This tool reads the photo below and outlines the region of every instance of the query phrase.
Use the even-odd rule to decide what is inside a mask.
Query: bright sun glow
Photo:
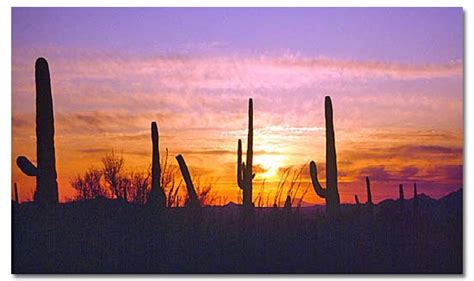
[[[256,171],[256,177],[262,179],[269,179],[277,176],[279,168],[282,166],[282,162],[284,158],[283,156],[279,155],[263,155],[259,156],[256,156],[254,165],[258,165],[263,169],[266,171],[260,172]]]

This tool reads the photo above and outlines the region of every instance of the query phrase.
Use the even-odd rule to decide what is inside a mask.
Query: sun
[[[264,170],[264,172],[260,172],[256,171],[256,177],[262,179],[269,179],[274,177],[277,176],[279,168],[280,168],[282,163],[283,157],[280,155],[270,155],[266,155],[256,156],[255,158],[254,165],[259,166]]]

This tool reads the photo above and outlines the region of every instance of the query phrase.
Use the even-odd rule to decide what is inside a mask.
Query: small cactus
[[[237,181],[238,185],[243,191],[243,206],[247,208],[249,207],[253,207],[252,196],[252,181],[255,176],[252,171],[253,165],[253,101],[250,97],[249,101],[248,112],[248,126],[247,147],[247,151],[246,160],[245,164],[242,160],[242,143],[240,139],[238,140],[237,171]]]
[[[364,205],[364,209],[369,215],[373,215],[373,210],[374,210],[371,192],[370,180],[369,177],[366,177],[366,183],[367,197],[367,201]],[[356,205],[358,206],[362,205],[359,200],[358,195],[355,195],[355,197]]]
[[[34,197],[34,201],[40,205],[52,205],[58,203],[58,191],[54,139],[54,119],[52,95],[49,68],[47,61],[43,58],[37,58],[35,65],[36,101],[36,154],[37,166],[24,156],[19,156],[16,161],[18,166],[26,175],[36,177],[36,189]]]
[[[188,196],[187,208],[188,207],[200,207],[200,202],[197,196],[191,177],[188,169],[184,159],[182,155],[177,155],[176,159],[178,163],[184,180],[186,185]]]
[[[367,197],[367,204],[373,205],[371,190],[370,181],[369,177],[367,175],[366,180]]]
[[[161,181],[160,155],[159,152],[159,141],[158,128],[156,122],[151,122],[152,147],[152,177],[151,190],[149,195],[148,202],[151,206],[155,206],[159,208],[166,208],[166,198],[164,190],[162,186],[160,185]]]
[[[326,211],[330,217],[337,217],[340,213],[340,199],[338,191],[337,178],[337,165],[335,141],[332,103],[330,97],[326,95],[325,100],[325,111],[326,133],[326,187],[324,190],[318,180],[317,173],[317,167],[314,161],[311,161],[310,166],[310,172],[314,189],[318,196],[326,200]]]
[[[290,195],[287,195],[284,205],[284,209],[287,210],[291,210],[291,199]]]
[[[370,181],[369,177],[367,175],[366,180],[366,184],[367,196],[367,200],[366,207],[369,214],[369,215],[373,215],[374,213],[374,208],[372,198],[371,188]]]
[[[418,199],[417,187],[416,183],[414,183],[413,196],[413,207],[414,217],[417,217],[418,215],[419,204]]]
[[[405,201],[404,197],[404,193],[403,184],[400,184],[399,187],[399,201],[400,213],[403,213],[404,211],[404,201]]]
[[[14,190],[15,202],[18,206],[20,203],[18,193],[17,183],[14,183]]]
[[[354,195],[355,201],[357,206],[361,205],[360,204],[360,202],[358,196],[359,195]]]

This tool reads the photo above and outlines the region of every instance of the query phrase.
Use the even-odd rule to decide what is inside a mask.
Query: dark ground
[[[132,205],[110,200],[99,200],[62,204],[54,210],[43,210],[31,204],[13,205],[12,273],[19,273],[463,273],[463,236],[462,189],[436,201],[424,195],[419,196],[419,213],[414,217],[412,201],[405,201],[404,213],[400,216],[399,201],[385,200],[375,207],[374,218],[354,205],[342,205],[342,218],[336,222],[322,216],[320,207],[293,209],[289,212],[282,209],[262,208],[250,213],[244,213],[241,207],[234,205],[223,207],[206,207],[199,211],[181,208],[170,209],[154,212],[145,206]]]

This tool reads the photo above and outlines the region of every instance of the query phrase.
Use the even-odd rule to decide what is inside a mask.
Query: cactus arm
[[[242,144],[240,138],[238,141],[238,149],[237,154],[238,152],[237,159],[237,178],[238,186],[242,189],[244,189],[243,170],[245,169],[241,168],[245,165],[242,162]]]
[[[356,205],[360,205],[360,201],[359,200],[358,195],[354,195],[355,199]]]
[[[24,174],[28,175],[29,176],[38,176],[38,168],[28,159],[24,156],[19,156],[16,161],[18,166]]]
[[[317,167],[314,161],[311,161],[310,164],[310,172],[313,186],[315,191],[318,196],[322,198],[326,198],[326,189],[323,189],[318,180],[317,173]]]
[[[16,204],[20,204],[18,192],[17,184],[15,181],[14,186],[14,190],[15,200]]]
[[[183,156],[181,154],[175,157],[179,165],[183,178],[185,182],[188,194],[189,200],[191,204],[191,206],[200,206],[200,203],[197,196],[191,177]]]

